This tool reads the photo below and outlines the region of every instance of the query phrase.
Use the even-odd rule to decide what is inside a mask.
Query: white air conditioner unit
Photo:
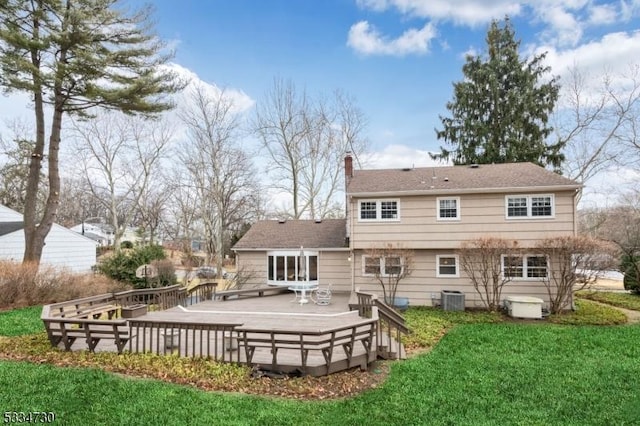
[[[542,306],[544,302],[543,300],[535,297],[525,296],[508,296],[505,300],[506,307],[507,307],[509,316],[516,318],[533,319],[542,319]]]

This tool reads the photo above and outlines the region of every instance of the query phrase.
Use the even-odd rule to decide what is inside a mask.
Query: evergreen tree
[[[519,54],[520,41],[516,40],[510,20],[506,17],[502,26],[497,20],[491,23],[486,39],[488,52],[485,57],[469,55],[463,68],[464,80],[454,83],[454,100],[447,103],[447,108],[451,113],[451,117],[440,117],[443,126],[443,130],[436,130],[438,140],[444,140],[452,149],[441,148],[440,153],[431,156],[435,159],[452,160],[454,164],[482,164],[516,162],[531,162],[543,166],[550,166],[558,171],[564,158],[561,152],[562,143],[547,144],[546,140],[552,130],[547,124],[558,96],[559,88],[555,77],[545,78],[550,69],[541,64],[546,54],[538,55],[529,60],[521,60]]]
[[[173,73],[162,67],[171,57],[163,54],[164,44],[151,34],[150,9],[146,8],[132,13],[124,10],[117,0],[0,0],[0,84],[7,92],[18,91],[27,92],[33,101],[36,140],[31,153],[24,208],[25,236],[25,248],[24,261],[39,262],[46,237],[55,219],[60,192],[59,153],[63,117],[68,114],[86,116],[90,108],[99,107],[117,110],[132,114],[156,114],[173,107],[161,95],[179,90],[181,86]],[[42,216],[36,213],[37,194],[40,187],[42,165],[46,165],[48,196]],[[50,113],[48,139],[45,125],[45,113]]]

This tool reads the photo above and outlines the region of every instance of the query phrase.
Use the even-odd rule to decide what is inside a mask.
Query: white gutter
[[[298,252],[300,251],[299,245],[296,247],[290,247],[284,248],[280,247],[276,248],[232,248],[231,250],[235,252],[242,251],[260,252],[261,251],[279,251],[294,250]],[[317,252],[326,251],[347,251],[351,250],[347,247],[333,248],[316,248],[304,247],[304,251],[319,251]]]
[[[429,189],[415,190],[393,191],[356,192],[347,194],[352,197],[363,198],[374,198],[397,196],[443,195],[456,194],[509,193],[513,192],[522,193],[534,193],[551,192],[575,190],[581,189],[584,186],[577,184],[573,185],[538,186],[534,187],[529,186],[523,187],[505,187],[489,188],[467,189]]]

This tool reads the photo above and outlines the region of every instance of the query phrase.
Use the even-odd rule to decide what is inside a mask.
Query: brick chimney
[[[353,160],[352,156],[350,152],[347,152],[347,153],[344,160],[345,176],[345,183],[349,183],[348,182],[353,176]]]

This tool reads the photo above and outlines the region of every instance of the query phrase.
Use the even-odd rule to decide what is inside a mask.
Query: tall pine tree
[[[531,162],[545,167],[550,166],[557,171],[563,162],[562,143],[549,144],[545,141],[553,129],[547,124],[558,97],[559,88],[556,77],[545,77],[551,69],[542,64],[545,54],[538,55],[529,60],[521,60],[519,53],[520,41],[515,39],[515,34],[508,16],[502,25],[497,21],[492,21],[486,38],[487,52],[485,57],[468,55],[463,70],[465,80],[454,83],[454,100],[447,103],[447,108],[451,113],[451,117],[439,116],[443,126],[442,130],[436,130],[438,140],[443,140],[450,148],[441,147],[441,153],[431,155],[435,159],[451,160],[455,164],[481,164],[519,162]]]
[[[33,102],[36,141],[31,152],[24,207],[25,262],[39,262],[46,237],[56,217],[60,189],[59,152],[63,119],[66,115],[87,116],[87,111],[95,107],[118,110],[131,114],[156,114],[173,107],[162,95],[175,92],[182,86],[173,73],[162,67],[171,57],[163,54],[164,46],[152,33],[149,8],[131,13],[117,0],[0,0],[0,84],[6,92],[19,91],[28,93]],[[41,187],[41,168],[46,165],[48,194],[43,214],[39,215],[36,208],[37,194]],[[49,132],[46,128],[45,114],[50,113]]]

